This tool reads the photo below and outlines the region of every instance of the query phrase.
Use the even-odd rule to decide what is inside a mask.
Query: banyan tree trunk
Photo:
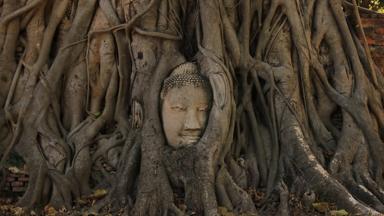
[[[0,151],[1,159],[0,168],[4,170],[11,151],[18,154],[25,160],[30,176],[28,187],[18,204],[27,210],[38,209],[46,205],[70,208],[82,197],[86,197],[96,188],[107,187],[108,195],[89,210],[102,212],[112,204],[111,212],[122,210],[128,215],[219,215],[223,208],[237,215],[257,215],[257,209],[249,191],[258,190],[265,192],[265,198],[280,194],[279,215],[289,215],[288,194],[300,182],[303,186],[297,196],[307,203],[309,191],[319,200],[331,202],[353,214],[380,215],[384,212],[384,107],[384,76],[375,67],[366,48],[347,18],[343,0],[141,0],[0,0]],[[167,143],[161,115],[162,103],[160,94],[164,81],[176,67],[187,62],[193,62],[208,81],[212,92],[211,103],[204,132],[197,143],[187,147],[175,149]],[[352,15],[359,21],[356,3]],[[182,205],[174,198],[181,197]],[[183,184],[174,183],[181,179]]]

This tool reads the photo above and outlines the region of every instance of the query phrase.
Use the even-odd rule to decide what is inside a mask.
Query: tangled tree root
[[[41,0],[0,0],[0,105],[5,109],[0,111],[0,137],[5,146],[0,165],[1,170],[12,150],[16,150],[26,162],[30,173],[30,180],[27,190],[18,204],[28,209],[38,209],[47,204],[57,207],[71,208],[77,199],[89,195],[94,188],[108,187],[109,194],[89,210],[101,213],[109,205],[112,211],[123,209],[124,214],[143,215],[183,215],[190,214],[219,215],[220,207],[236,214],[257,214],[255,206],[246,190],[250,188],[265,190],[266,197],[279,193],[280,202],[277,215],[289,215],[289,191],[294,189],[297,178],[307,185],[300,194],[306,207],[310,206],[316,198],[335,203],[352,214],[377,215],[384,213],[384,111],[384,77],[374,66],[363,36],[363,46],[346,18],[341,0],[240,0],[199,0],[142,0],[138,1],[118,0],[66,0],[53,2]],[[204,133],[199,141],[191,147],[176,149],[167,144],[159,112],[161,105],[159,93],[164,80],[175,67],[187,61],[195,63],[203,75],[207,77],[212,89],[212,104]],[[173,194],[180,190],[184,204],[180,206]],[[352,8],[357,21],[361,23],[356,5],[345,3]],[[357,34],[364,35],[360,27]]]

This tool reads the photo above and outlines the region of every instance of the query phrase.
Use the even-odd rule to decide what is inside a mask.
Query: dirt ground
[[[308,207],[306,207],[299,198],[293,194],[289,194],[289,200],[290,216],[345,216],[350,214],[341,209],[337,210],[337,207],[331,203],[323,202],[317,200]],[[98,189],[90,196],[77,201],[72,209],[55,209],[49,206],[45,206],[40,214],[34,211],[30,211],[28,215],[39,215],[58,216],[71,215],[75,216],[79,215],[84,216],[97,215],[88,211],[88,208],[93,205],[107,193],[107,191]],[[269,216],[276,215],[279,207],[279,203],[278,196],[273,195],[265,201],[264,197],[264,193],[259,191],[249,190],[248,192],[252,197],[258,210],[260,216]],[[25,215],[25,212],[20,208],[15,206],[17,199],[23,194],[14,194],[1,192],[0,201],[0,216]],[[108,209],[104,209],[104,213],[98,215],[121,215],[122,215],[122,211],[116,211],[112,212]],[[219,207],[219,213],[224,216],[232,216],[236,215],[223,208]],[[186,208],[181,199],[178,199],[178,205],[181,209]],[[190,213],[188,215],[194,215],[196,214]]]

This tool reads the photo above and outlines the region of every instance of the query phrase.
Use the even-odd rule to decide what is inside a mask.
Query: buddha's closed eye
[[[179,112],[183,111],[186,111],[187,108],[185,106],[179,105],[173,105],[175,106],[171,106],[171,109],[175,111],[181,111]]]
[[[208,105],[202,105],[198,107],[198,111],[203,112],[207,111],[209,107]]]

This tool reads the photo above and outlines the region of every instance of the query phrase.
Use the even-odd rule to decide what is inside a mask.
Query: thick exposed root
[[[219,205],[225,207],[229,210],[239,214],[256,215],[256,210],[253,202],[250,198],[249,195],[236,184],[228,172],[225,168],[221,168],[218,172],[216,179],[216,184],[217,198],[219,201]]]

